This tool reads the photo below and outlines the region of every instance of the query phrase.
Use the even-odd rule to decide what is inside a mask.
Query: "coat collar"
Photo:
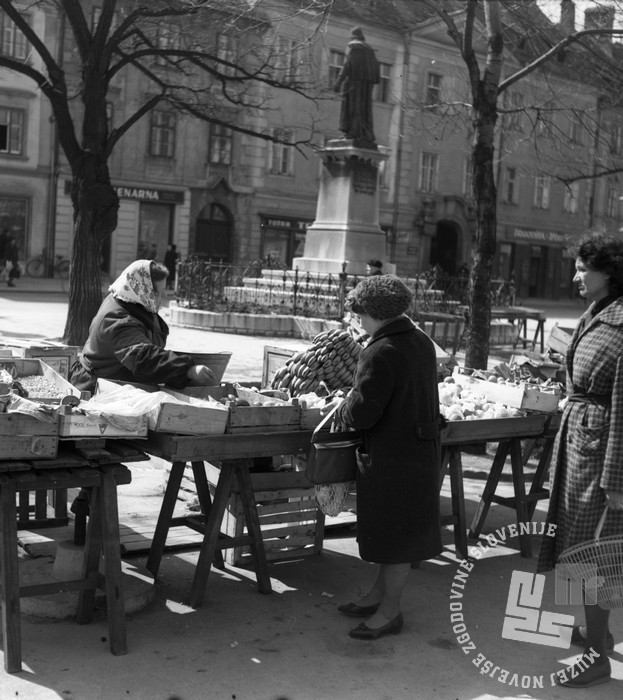
[[[408,316],[400,316],[380,328],[371,338],[368,345],[384,337],[396,334],[404,333],[412,330],[416,327]]]

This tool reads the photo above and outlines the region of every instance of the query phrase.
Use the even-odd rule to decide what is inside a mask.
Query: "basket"
[[[596,528],[593,540],[575,545],[563,551],[559,557],[558,563],[562,565],[571,578],[577,582],[583,582],[586,588],[585,593],[586,602],[594,603],[605,609],[623,608],[623,535],[616,535],[600,538],[600,534],[607,516],[608,507],[606,506]]]

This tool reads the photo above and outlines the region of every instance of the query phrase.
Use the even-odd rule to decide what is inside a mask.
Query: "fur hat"
[[[364,278],[347,296],[346,303],[348,309],[354,313],[364,313],[377,320],[385,320],[395,318],[404,313],[411,305],[413,295],[409,288],[396,275],[386,274]]]

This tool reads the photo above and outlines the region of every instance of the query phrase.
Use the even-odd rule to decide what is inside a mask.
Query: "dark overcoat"
[[[182,388],[188,385],[187,371],[195,364],[190,356],[166,350],[165,346],[169,331],[167,324],[158,314],[150,311],[141,305],[118,300],[109,294],[103,302],[90,326],[89,335],[79,359],[71,368],[70,381],[79,389],[93,392],[98,377],[123,381],[156,384],[165,384],[174,388]]]
[[[388,564],[420,561],[436,556],[442,550],[439,513],[439,469],[440,449],[438,423],[439,413],[436,356],[432,341],[406,317],[401,317],[380,328],[372,337],[360,356],[355,375],[353,389],[337,411],[338,419],[363,433],[363,464],[357,475],[357,533],[360,555],[364,560]]]
[[[564,549],[576,544],[593,539],[595,530],[606,503],[605,490],[623,493],[623,297],[617,299],[593,317],[592,305],[582,317],[572,336],[566,355],[567,389],[571,400],[564,406],[560,429],[556,437],[552,456],[550,498],[547,521],[556,524],[555,537],[543,537],[538,565],[540,571],[551,569]],[[610,510],[601,536],[623,533],[623,512]]]

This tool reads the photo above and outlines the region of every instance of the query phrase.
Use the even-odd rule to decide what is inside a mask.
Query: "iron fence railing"
[[[192,257],[177,265],[175,299],[180,306],[199,310],[294,315],[340,320],[344,315],[346,295],[363,277],[344,273],[312,273],[286,269],[275,259],[260,259],[245,265],[226,265]],[[443,275],[432,271],[401,278],[414,293],[414,318],[420,312],[458,314],[461,306],[468,303],[468,278]],[[492,302],[496,305],[510,303],[510,297],[497,280],[492,286]]]

